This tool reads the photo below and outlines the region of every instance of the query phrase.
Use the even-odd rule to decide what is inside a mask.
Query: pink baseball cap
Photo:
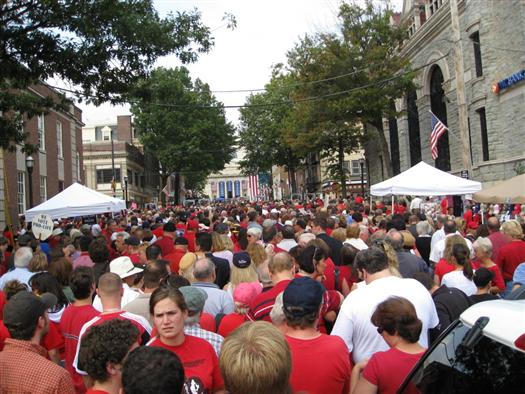
[[[253,300],[256,296],[262,292],[262,287],[260,283],[256,282],[244,282],[236,286],[233,293],[233,297],[235,302],[245,305],[249,305]]]

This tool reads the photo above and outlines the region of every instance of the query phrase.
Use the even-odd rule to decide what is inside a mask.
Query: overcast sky
[[[269,81],[272,65],[286,61],[286,53],[303,34],[335,30],[339,0],[154,0],[155,6],[161,16],[171,11],[191,10],[196,7],[201,11],[203,22],[210,28],[215,39],[215,44],[210,53],[200,56],[196,63],[186,66],[190,71],[193,78],[199,78],[210,85],[212,91],[227,90],[241,90],[262,88]],[[96,107],[82,103],[80,107],[83,111],[83,120],[86,125],[116,122],[116,115],[130,114],[127,106],[113,107],[107,105]],[[215,96],[226,105],[242,105],[248,93],[216,93]],[[222,19],[225,12],[234,14],[238,26],[233,31],[226,28]],[[160,58],[157,66],[174,67],[181,65],[174,56]],[[238,109],[227,109],[227,118],[237,125],[238,119]],[[392,0],[395,10],[400,10],[403,0]]]

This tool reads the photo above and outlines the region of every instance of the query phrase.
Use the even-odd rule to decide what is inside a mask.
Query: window
[[[407,95],[407,114],[409,137],[409,146],[411,167],[415,165],[421,161],[421,150],[420,133],[419,116],[417,102],[417,94],[415,90],[410,90]]]
[[[45,118],[43,113],[39,115],[38,116],[38,146],[41,151],[45,151]]]
[[[475,63],[476,77],[480,77],[483,75],[482,64],[481,53],[480,44],[480,40],[479,31],[474,33],[470,36],[470,38],[473,43],[473,47],[474,57]]]
[[[76,173],[77,171],[76,178],[77,176],[76,180],[80,182],[80,156],[78,152],[76,154]]]
[[[57,143],[57,147],[58,157],[61,158],[63,157],[63,140],[62,142],[63,137],[62,128],[62,124],[61,122],[57,122],[56,125]]]
[[[41,202],[43,202],[47,200],[47,177],[45,176],[40,176],[40,192]]]
[[[399,145],[398,130],[397,119],[393,116],[388,119],[389,125],[390,152],[393,172],[393,175],[396,175],[400,173],[400,158]]]
[[[430,15],[432,15],[437,12],[438,9],[442,6],[443,2],[443,0],[429,0],[429,5]]]
[[[64,182],[63,180],[59,180],[58,183],[58,191],[60,192],[64,190]]]
[[[135,172],[134,175],[135,178],[134,179],[135,185],[139,186],[140,182],[139,181],[139,176],[140,176],[138,172]]]
[[[131,170],[127,170],[127,172],[128,184],[132,185],[133,183],[133,172]]]
[[[26,205],[25,200],[25,173],[22,171],[18,171],[17,176],[17,197],[18,213],[20,214],[24,214],[25,212]]]
[[[110,183],[112,183],[111,182],[113,178],[113,170],[110,168],[106,169],[98,169],[96,170],[97,180],[97,184]],[[115,178],[116,182],[120,177],[120,170],[119,168],[115,168]]]
[[[361,175],[361,168],[359,162],[359,160],[352,160],[351,163],[352,164],[351,173],[353,175]],[[365,170],[365,163],[363,163],[363,173]]]
[[[484,107],[479,109],[476,112],[478,113],[480,121],[481,138],[482,146],[482,151],[483,161],[488,161],[489,159],[489,152],[488,135],[486,117],[485,109]]]

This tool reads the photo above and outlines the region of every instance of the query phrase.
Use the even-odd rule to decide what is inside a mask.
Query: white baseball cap
[[[136,267],[128,256],[121,256],[111,261],[110,266],[110,272],[114,273],[120,276],[121,280],[132,275],[143,272],[143,268]]]

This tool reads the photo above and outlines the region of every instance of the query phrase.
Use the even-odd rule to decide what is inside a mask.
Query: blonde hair
[[[523,238],[523,230],[521,226],[518,221],[514,220],[511,220],[504,222],[501,227],[501,229],[504,234],[509,236],[514,239],[519,239]]]
[[[290,392],[289,381],[292,367],[290,349],[284,336],[278,329],[268,322],[259,321],[245,323],[226,338],[222,347],[219,360],[220,367],[227,391],[234,393],[264,394],[268,393],[281,394]]]
[[[47,257],[45,253],[41,251],[36,251],[31,259],[28,266],[28,270],[31,272],[38,272],[47,271],[49,267]]]
[[[246,250],[250,256],[251,259],[253,264],[257,267],[265,261],[267,257],[267,254],[263,246],[259,244],[254,243],[250,243],[252,244],[249,244]]]
[[[194,269],[195,263],[197,259],[197,254],[189,252],[184,254],[181,259],[179,263],[179,274],[185,278],[191,283],[195,282],[194,274]]]
[[[218,252],[226,250],[226,246],[225,248],[223,237],[220,234],[216,232],[212,232],[212,247],[214,252]]]
[[[233,241],[231,239],[228,235],[224,234],[220,236],[222,237],[221,238],[224,246],[224,249],[233,253],[234,247]]]
[[[333,230],[331,234],[331,237],[340,241],[343,242],[346,240],[346,236],[347,232],[345,228],[338,228],[334,230]]]
[[[465,240],[462,236],[455,234],[454,235],[448,236],[446,239],[445,244],[445,248],[443,254],[443,258],[449,262],[451,262],[452,252],[453,247],[457,244],[461,244],[467,246],[467,244]]]
[[[455,219],[456,226],[458,231],[462,233],[464,233],[466,228],[466,221],[462,218],[459,217]]]
[[[241,283],[258,282],[259,280],[258,275],[253,263],[251,263],[248,267],[244,268],[239,268],[234,265],[231,269],[230,285],[233,292],[234,288]]]
[[[360,226],[356,224],[352,224],[346,227],[346,237],[350,239],[355,239],[359,238],[360,230]]]

